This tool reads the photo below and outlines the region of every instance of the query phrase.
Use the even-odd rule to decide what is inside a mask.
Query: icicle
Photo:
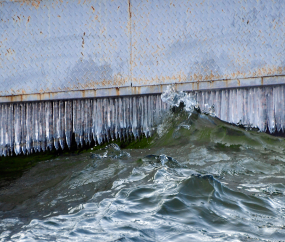
[[[112,127],[111,122],[112,116],[111,111],[110,100],[108,97],[106,100],[106,108],[105,106],[106,112],[106,135],[109,142],[112,138],[111,131],[111,125]]]
[[[73,103],[73,128],[75,137],[75,141],[78,147],[80,144],[80,126],[79,122],[81,114],[80,116],[80,100],[74,100]]]
[[[262,109],[263,104],[262,95],[262,89],[258,87],[259,88],[254,88],[254,101],[256,114],[255,117],[254,121],[255,120],[254,126],[259,128],[259,130],[264,131],[265,127],[264,122],[263,108]]]
[[[59,118],[59,110],[58,101],[53,101],[53,136],[54,146],[57,151],[59,148],[59,121],[60,123]]]
[[[38,112],[37,107],[38,103],[32,103],[32,147],[31,151],[33,152],[37,152],[38,142]]]
[[[84,144],[84,133],[85,115],[84,116],[85,112],[84,105],[84,100],[80,100],[80,104],[78,116],[79,120],[79,131],[80,131],[79,135],[80,139],[80,144],[82,148]]]
[[[69,149],[71,147],[72,131],[72,102],[70,101],[65,101],[65,112],[64,117],[65,129],[65,133],[66,143]]]
[[[148,118],[147,121],[148,119],[149,134],[147,135],[151,136],[152,135],[153,119],[152,121],[153,115],[153,106],[152,101],[153,103],[152,95],[149,95],[148,98]]]
[[[103,141],[104,143],[105,139],[109,140],[108,134],[107,131],[107,105],[106,98],[103,98],[102,101],[102,133]]]
[[[237,89],[237,117],[236,122],[237,124],[241,124],[242,123],[243,111],[244,107],[243,106],[243,94],[242,89]]]
[[[282,128],[282,132],[284,132],[285,130],[285,87],[283,84],[280,88],[282,89],[281,94],[282,98],[281,99],[281,103],[283,104],[282,113],[281,120]]]
[[[253,122],[254,112],[255,112],[254,108],[253,104],[254,106],[253,95],[252,90],[250,87],[247,91],[248,99],[247,98],[248,109],[247,107],[248,113],[248,125],[249,127],[253,127]]]
[[[234,123],[234,114],[233,99],[233,90],[229,89],[228,91],[227,89],[228,97],[227,95],[228,111],[228,116],[227,114],[228,122],[230,123]]]
[[[100,99],[98,99],[97,102],[96,123],[96,133],[97,141],[100,145],[103,141],[102,136],[102,100]]]
[[[128,98],[126,97],[123,98],[124,102],[123,101],[124,105],[124,138],[125,140],[128,139]]]
[[[46,135],[46,115],[47,115],[45,111],[45,102],[41,102],[40,105],[40,138],[41,150],[46,151],[47,144]]]
[[[77,100],[77,129],[76,127],[77,133],[77,143],[78,147],[80,144],[82,148],[83,145],[83,135],[84,119],[84,108],[83,101],[81,100]]]
[[[138,132],[138,127],[137,112],[138,111],[137,108],[137,99],[138,98],[134,97],[132,99],[132,114],[133,112],[132,117],[132,132],[135,138],[136,139],[137,139],[139,135]]]
[[[59,101],[59,113],[58,120],[59,118],[58,127],[58,131],[59,143],[61,148],[64,149],[65,145],[65,131],[64,133],[65,127],[64,116],[65,112],[64,107],[64,103],[63,101]]]
[[[250,88],[245,90],[246,100],[245,98],[246,102],[246,114],[247,120],[246,124],[245,122],[246,126],[251,127],[251,123],[252,117],[251,119],[252,112],[251,114],[252,110],[251,104],[252,106],[251,97],[251,90]]]
[[[228,103],[227,96],[226,94],[227,90],[222,90],[221,93],[221,120],[227,120],[227,115]]]
[[[72,128],[73,126],[72,131],[73,132],[75,139],[75,141],[78,147],[77,135],[78,137],[77,132],[77,100],[73,100],[72,106],[73,110],[72,115],[73,115],[72,120]]]
[[[276,126],[277,131],[278,131],[279,133],[282,128],[282,124],[281,117],[284,110],[283,104],[281,99],[282,93],[281,95],[282,90],[279,85],[278,87],[273,87],[273,91],[274,105],[274,110]]]
[[[129,126],[128,130],[129,128],[129,133],[132,138],[133,138],[133,134],[134,135],[132,131],[132,127],[133,113],[133,101],[132,97],[130,97],[128,98],[129,102],[129,111],[128,109],[129,115],[129,122],[128,120],[129,124]]]
[[[259,105],[260,111],[259,111],[261,119],[260,120],[260,125],[259,127],[260,131],[265,132],[266,130],[266,102],[265,91],[263,87],[259,87],[261,88],[257,88],[259,89],[260,101],[260,107]]]
[[[244,89],[243,92],[243,99],[244,111],[243,115],[244,113],[243,119],[244,117],[243,124],[247,127],[251,126],[250,125],[250,97],[249,91],[248,89]]]
[[[120,123],[122,109],[121,108],[121,103],[120,99],[122,98],[117,98],[116,101],[116,117],[117,115],[116,121],[117,135],[117,139],[121,139],[121,121]]]
[[[159,103],[159,97],[160,96],[156,95],[154,97],[154,114],[153,118],[154,122],[154,125],[157,125],[158,124],[160,119],[159,105],[160,101]]]
[[[230,93],[231,99],[232,106],[231,104],[230,108],[231,106],[231,122],[236,124],[237,122],[238,124],[239,118],[238,120],[237,104],[237,91],[236,89],[232,89]]]
[[[267,123],[270,133],[276,132],[275,131],[275,121],[274,110],[273,89],[272,87],[268,87],[266,91],[267,95],[266,96],[267,116]]]
[[[207,95],[207,91],[206,91],[202,93],[202,109],[201,110],[206,113],[208,113],[208,107],[207,106],[208,102],[207,98],[208,99]]]
[[[52,103],[50,102],[45,102],[45,117],[46,137],[46,149],[49,148],[49,150],[52,150],[53,146],[53,120],[52,107]]]
[[[14,114],[14,126],[15,134],[14,132],[15,137],[15,141],[14,150],[15,154],[18,155],[21,153],[21,149],[20,145],[21,139],[21,130],[20,132],[21,126],[21,120],[20,109],[20,105],[18,104],[15,105]],[[12,127],[12,123],[9,123],[9,126]]]
[[[127,97],[126,100],[126,129],[127,139],[131,138],[132,136],[132,132],[131,117],[132,119],[131,110],[131,101],[130,97]]]
[[[118,139],[119,137],[119,132],[118,134],[119,130],[118,126],[119,124],[119,117],[118,110],[119,106],[118,99],[119,98],[114,99],[114,109],[115,107],[114,113],[115,111],[114,116],[114,130],[115,138]]]
[[[4,104],[3,107],[3,118],[2,122],[3,130],[3,155],[6,156],[7,156],[8,150],[7,152],[8,136],[8,116],[7,109],[8,109],[6,104]]]
[[[146,137],[149,137],[149,133],[148,118],[148,111],[147,104],[148,96],[144,96],[143,98],[144,114],[143,127],[143,131]]]
[[[1,157],[3,153],[4,143],[4,128],[3,123],[2,123],[4,119],[3,112],[3,106],[5,105],[1,104],[0,105],[0,155]]]
[[[122,137],[124,141],[126,138],[126,102],[125,98],[122,98],[122,128],[121,126],[122,132]]]
[[[112,97],[109,101],[109,112],[110,118],[109,116],[110,120],[110,135],[112,140],[115,139],[114,130],[114,124],[115,120],[114,117],[115,111],[114,100]]]
[[[142,135],[144,131],[143,127],[144,115],[143,97],[141,95],[138,99],[138,121],[139,135]]]
[[[86,144],[90,144],[91,140],[90,136],[91,134],[91,122],[90,120],[92,119],[90,107],[90,99],[86,99],[85,101],[84,99],[84,109],[83,107],[84,112],[83,114],[84,118],[84,122],[82,123],[83,127],[83,131],[84,143]]]
[[[215,104],[214,102],[215,108],[215,112],[217,117],[221,119],[221,92],[219,89],[217,92],[216,90],[215,97]]]
[[[26,134],[24,138],[25,138],[26,148],[27,153],[30,154],[31,152],[32,136],[32,131],[31,133],[32,125],[32,112],[31,103],[28,103],[25,105],[26,109]]]
[[[44,144],[43,143],[43,128],[42,121],[43,117],[42,116],[43,114],[41,109],[42,103],[40,103],[42,102],[38,103],[38,151],[43,150],[44,152],[45,148],[44,147],[44,151],[42,148]]]
[[[143,115],[144,115],[143,111],[143,107],[142,105],[143,101],[141,96],[140,95],[137,99],[137,114],[138,130],[138,135],[141,136],[143,132],[142,128],[143,124]]]
[[[91,130],[92,115],[91,110],[92,112],[91,107],[91,101],[90,99],[86,99],[85,102],[85,116],[86,114],[85,118],[86,122],[85,127],[85,131],[83,132],[86,132],[85,139],[85,143],[90,145],[91,143],[92,138],[91,133],[92,135]]]
[[[92,102],[92,132],[93,138],[95,142],[99,142],[97,140],[96,132],[96,128],[98,127],[96,127],[97,111],[97,103],[96,99],[93,99]]]
[[[14,142],[15,138],[14,133],[14,124],[13,126],[14,120],[14,104],[9,104],[8,107],[7,112],[8,118],[8,122],[7,127],[8,125],[7,142],[7,151],[8,151],[7,155],[11,155],[14,150]]]

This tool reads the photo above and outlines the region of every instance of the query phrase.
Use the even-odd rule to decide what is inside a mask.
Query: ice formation
[[[185,103],[185,109],[190,112],[199,107],[201,111],[217,117],[224,121],[235,124],[241,124],[248,127],[254,127],[263,132],[268,129],[271,133],[285,131],[285,86],[250,87],[246,88],[188,92],[176,92],[170,85],[164,94],[126,97],[68,100],[0,104],[0,155],[22,154],[28,154],[39,151],[44,151],[48,149],[70,147],[73,134],[77,145],[90,144],[92,140],[99,144],[115,139],[125,139],[131,137],[137,138],[143,134],[147,137],[151,135],[155,126],[161,121],[163,113],[171,106],[179,106],[180,102]]]
[[[77,145],[90,144],[92,140],[100,144],[105,141],[116,139],[125,139],[131,136],[137,138],[141,135],[150,136],[153,130],[154,125],[160,122],[162,113],[169,108],[168,103],[163,103],[161,99],[161,95],[147,95],[143,96],[135,96],[127,97],[90,99],[49,101],[18,103],[0,104],[0,155],[11,155],[14,151],[17,155],[21,153],[27,154],[39,151],[63,148],[66,146],[70,147],[73,133]]]
[[[175,106],[179,106],[180,102],[184,102],[187,111],[192,111],[195,107],[199,107],[202,112],[215,116],[224,121],[235,124],[240,124],[246,127],[253,128],[257,128],[262,132],[269,130],[270,133],[285,131],[285,88],[284,84],[279,86],[253,87],[245,88],[204,91],[198,91],[186,93],[184,92],[177,92],[169,86],[166,91],[162,96],[162,99],[170,105]]]

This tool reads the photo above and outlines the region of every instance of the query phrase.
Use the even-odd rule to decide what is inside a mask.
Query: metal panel
[[[161,85],[172,83],[181,83],[183,88],[190,87],[194,90],[209,89],[238,86],[265,85],[258,77],[270,76],[275,84],[274,75],[285,75],[285,2],[281,0],[242,0],[238,1],[220,0],[179,0],[175,1],[165,0],[140,1],[136,0],[115,0],[57,1],[53,0],[33,1],[6,1],[0,0],[0,97],[0,102],[10,100],[12,101],[86,97],[91,95],[126,95],[157,92],[155,90],[162,90]],[[124,87],[121,91],[113,87]],[[285,83],[282,78],[276,82]],[[144,89],[132,88],[146,86]],[[153,84],[158,88],[150,88]]]
[[[8,95],[27,94],[90,89],[105,87],[122,86],[130,85],[129,71],[130,49],[130,41],[129,6],[128,1],[98,1],[94,0],[88,1],[48,1],[20,1],[16,2],[6,1],[0,3],[0,76],[1,80],[0,95]]]
[[[285,47],[284,43],[285,29],[285,2],[281,0],[243,0],[239,1],[221,0],[158,0],[146,1],[132,0],[132,54],[133,58],[132,67],[132,80],[134,86],[149,85],[161,83],[172,83],[243,78],[285,74]]]

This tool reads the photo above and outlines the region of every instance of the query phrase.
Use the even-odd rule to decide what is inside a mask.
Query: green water
[[[155,135],[149,139],[144,138],[139,141],[118,143],[121,147],[114,143],[105,146],[95,147],[79,154],[55,154],[47,159],[30,164],[20,177],[8,181],[0,188],[0,241],[214,241],[283,241],[285,237],[285,188],[284,184],[285,172],[284,138],[276,137],[230,125],[210,116],[195,112],[191,115],[181,110],[174,113],[169,113],[162,124],[158,126]]]

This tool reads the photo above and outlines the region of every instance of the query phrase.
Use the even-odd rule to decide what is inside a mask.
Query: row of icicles
[[[137,96],[113,98],[87,99],[59,101],[50,101],[19,103],[0,104],[0,153],[5,156],[10,155],[14,152],[17,155],[21,153],[28,154],[35,152],[57,149],[67,146],[70,148],[73,134],[77,145],[90,144],[93,139],[97,144],[116,139],[127,139],[131,137],[138,138],[143,134],[148,137],[152,134],[154,126],[161,121],[161,116],[163,112],[169,109],[167,104],[161,101],[160,95],[147,95],[143,96]]]
[[[235,124],[241,124],[248,127],[254,127],[263,132],[268,129],[271,133],[285,131],[285,86],[269,86],[265,87],[258,87],[189,92],[177,92],[170,87],[162,94],[139,96],[82,99],[78,100],[52,101],[0,104],[0,154],[5,156],[15,154],[29,154],[35,152],[62,148],[66,146],[70,148],[73,134],[77,145],[90,144],[92,140],[99,144],[108,141],[118,139],[138,138],[142,135],[151,136],[154,129],[163,119],[164,114],[172,106],[184,102],[188,111],[198,106],[202,112],[215,116],[224,121]]]

